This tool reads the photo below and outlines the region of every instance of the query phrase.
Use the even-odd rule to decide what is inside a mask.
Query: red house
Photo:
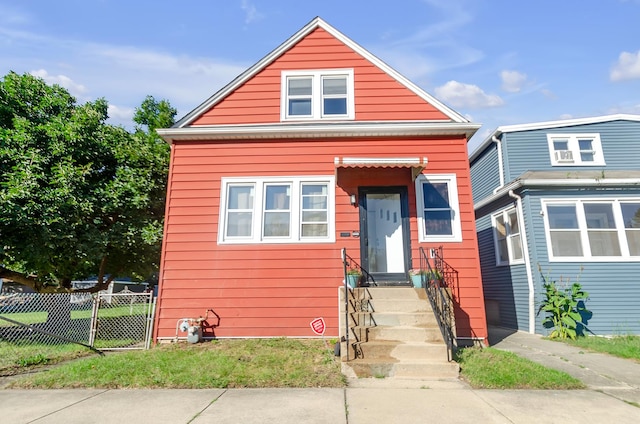
[[[435,99],[318,17],[183,118],[174,127],[157,131],[172,145],[155,333],[156,341],[186,336],[179,327],[184,319],[208,316],[204,337],[315,337],[309,323],[320,316],[325,320],[327,336],[339,336],[339,289],[345,281],[342,248],[373,276],[378,287],[407,283],[409,269],[419,267],[420,249],[442,248],[444,258],[457,274],[454,290],[457,338],[484,341],[487,335],[466,143],[479,127]]]

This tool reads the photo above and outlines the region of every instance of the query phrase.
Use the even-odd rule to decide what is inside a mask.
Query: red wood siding
[[[413,265],[418,266],[418,246],[437,247],[441,244],[418,243],[414,185],[408,169],[388,168],[339,170],[336,192],[336,243],[218,245],[217,240],[221,177],[316,176],[334,176],[334,156],[369,157],[411,157],[428,157],[427,174],[457,174],[463,243],[444,243],[445,259],[459,271],[459,290],[456,294],[460,307],[456,312],[459,336],[487,337],[466,145],[464,138],[415,139],[331,139],[219,142],[177,142],[173,145],[167,206],[156,332],[156,337],[175,338],[178,319],[203,317],[207,309],[213,309],[220,318],[218,326],[207,334],[219,337],[314,336],[308,324],[316,317],[324,317],[327,325],[327,336],[338,336],[338,289],[343,280],[340,249],[345,246],[352,257],[359,257],[359,240],[355,238],[339,238],[340,232],[359,230],[358,208],[349,205],[349,193],[357,193],[357,185],[407,185],[409,192]]]
[[[287,70],[322,69],[354,68],[355,116],[357,121],[404,120],[449,120],[447,116],[345,45],[321,28],[318,28],[252,78],[194,121],[193,125],[276,123],[280,121],[281,72]]]

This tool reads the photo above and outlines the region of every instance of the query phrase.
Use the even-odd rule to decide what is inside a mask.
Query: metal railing
[[[434,312],[437,321],[444,339],[447,346],[447,358],[450,362],[453,358],[453,352],[456,347],[455,326],[453,315],[453,299],[451,295],[454,288],[454,284],[457,280],[457,271],[446,263],[442,257],[442,247],[430,250],[433,257],[434,266],[433,268],[424,248],[420,247],[420,274],[422,278],[422,282]]]
[[[360,312],[369,309],[368,294],[362,290],[372,286],[377,286],[375,278],[368,272],[356,261],[346,253],[346,248],[341,249],[341,255],[343,263],[344,287],[344,340],[346,348],[346,360],[349,361],[349,350],[351,345],[350,336],[351,330],[349,321],[353,321],[354,328],[361,326],[360,317]],[[358,357],[358,351],[355,346],[359,339],[354,343],[355,357]],[[354,289],[359,289],[358,297],[354,294]]]

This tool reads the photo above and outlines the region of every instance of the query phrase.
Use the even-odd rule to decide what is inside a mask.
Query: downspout
[[[535,291],[533,281],[533,277],[530,260],[527,238],[524,223],[524,216],[522,204],[522,197],[517,194],[515,194],[513,190],[509,190],[508,195],[516,200],[516,205],[520,229],[521,239],[523,251],[529,291],[529,333],[534,334],[535,332]]]
[[[505,182],[504,181],[504,170],[503,165],[502,148],[502,144],[501,140],[494,135],[491,139],[497,146],[498,159],[499,171],[499,175],[500,185],[493,192],[495,193],[504,186]]]

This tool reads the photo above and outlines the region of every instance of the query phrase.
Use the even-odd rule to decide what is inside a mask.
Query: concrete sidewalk
[[[128,390],[0,390],[0,422],[10,424],[35,423],[102,423],[106,424],[149,423],[246,423],[310,424],[429,423],[597,423],[603,422],[637,423],[640,418],[640,409],[605,394],[590,390],[572,391],[556,391],[472,390],[460,382],[426,382],[423,388],[365,387],[341,389],[324,388],[308,389]]]
[[[149,390],[0,390],[0,423],[16,424],[29,423],[99,423],[109,424],[148,423],[268,423],[289,424],[342,423],[346,424],[393,423],[598,423],[603,422],[640,423],[640,364],[603,355],[584,352],[564,344],[545,340],[538,336],[492,328],[490,334],[493,347],[511,351],[545,365],[563,370],[583,381],[590,389],[573,391],[515,390],[474,390],[460,380],[429,380],[365,379],[351,380],[347,388],[275,389]]]

